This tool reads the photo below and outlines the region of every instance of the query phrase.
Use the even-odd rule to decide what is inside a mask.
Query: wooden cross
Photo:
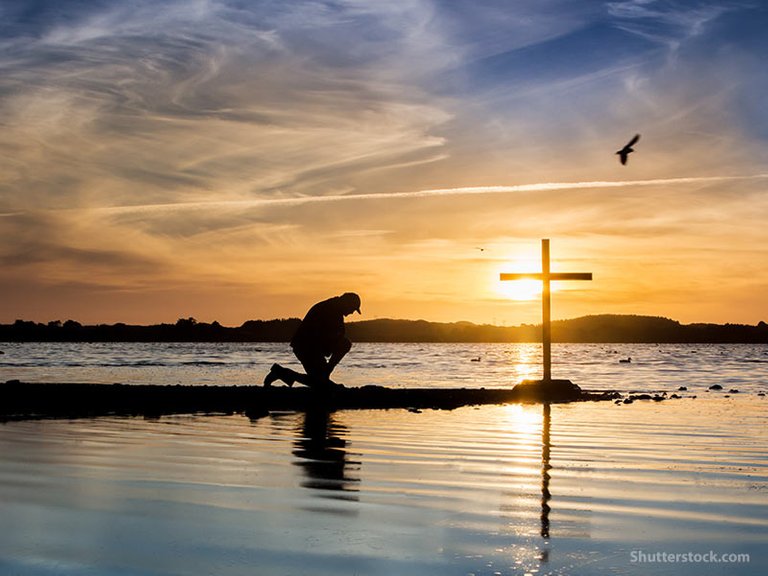
[[[541,274],[533,273],[500,273],[500,281],[507,281],[529,279],[541,280],[543,285],[542,296],[542,331],[543,353],[543,381],[551,381],[551,315],[550,292],[550,282],[557,280],[592,280],[592,273],[550,273],[550,262],[549,239],[542,239],[542,270]]]

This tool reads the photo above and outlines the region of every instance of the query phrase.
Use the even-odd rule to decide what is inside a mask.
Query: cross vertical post
[[[541,239],[542,253],[542,342],[543,364],[543,380],[547,381],[551,380],[551,301],[550,278],[550,252],[549,239]]]
[[[542,345],[543,367],[543,382],[552,382],[551,373],[551,280],[592,280],[592,273],[552,273],[550,269],[550,248],[549,239],[542,239],[542,273],[500,273],[500,280],[505,281],[529,279],[542,280]]]

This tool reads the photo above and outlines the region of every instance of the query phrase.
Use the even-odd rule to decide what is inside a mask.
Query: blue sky
[[[635,0],[608,2],[264,1],[4,1],[0,7],[0,247],[0,322],[14,319],[149,322],[189,316],[235,325],[247,319],[300,315],[315,300],[353,289],[363,294],[367,315],[520,324],[537,318],[532,302],[511,300],[495,282],[501,268],[534,266],[539,237],[551,237],[558,266],[594,270],[596,282],[561,292],[554,312],[557,317],[606,312],[661,314],[685,321],[756,322],[768,316],[763,296],[768,288],[765,232],[768,116],[765,111],[768,8],[763,3]],[[620,166],[614,153],[637,131],[643,135],[627,166]],[[612,181],[611,188],[583,184]]]

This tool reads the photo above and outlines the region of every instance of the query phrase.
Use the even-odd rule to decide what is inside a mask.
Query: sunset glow
[[[534,280],[520,280],[512,282],[506,282],[499,285],[499,290],[501,294],[513,300],[522,301],[536,300],[541,297],[542,289],[541,282]]]
[[[497,267],[497,273],[492,280],[494,288],[500,297],[522,302],[540,300],[542,292],[542,285],[541,281],[531,279],[511,281],[499,281],[499,275],[503,273],[539,273],[541,269],[540,255],[535,252],[537,247],[534,243],[531,247],[531,258],[518,258],[505,262]],[[552,289],[556,288],[553,283]]]
[[[153,323],[189,317],[236,326],[249,319],[300,316],[316,301],[350,290],[362,294],[363,320],[382,317],[506,324],[536,323],[540,318],[538,282],[498,282],[498,272],[539,271],[539,239],[553,239],[552,269],[593,271],[594,282],[554,286],[553,319],[601,313],[662,315],[684,322],[755,323],[768,319],[768,227],[768,122],[763,99],[768,83],[764,62],[768,8],[759,3],[623,0],[612,2],[376,2],[304,0],[280,3],[190,0],[75,2],[3,2],[0,65],[0,241],[0,320]],[[615,154],[636,132],[643,134],[624,167]]]

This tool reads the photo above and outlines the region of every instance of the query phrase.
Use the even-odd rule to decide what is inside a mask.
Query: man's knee
[[[352,342],[349,341],[349,338],[341,338],[332,344],[333,346],[330,351],[332,356],[343,356],[352,349]]]
[[[331,350],[331,354],[328,363],[332,370],[351,349],[351,342],[346,338],[342,338],[336,342]]]

